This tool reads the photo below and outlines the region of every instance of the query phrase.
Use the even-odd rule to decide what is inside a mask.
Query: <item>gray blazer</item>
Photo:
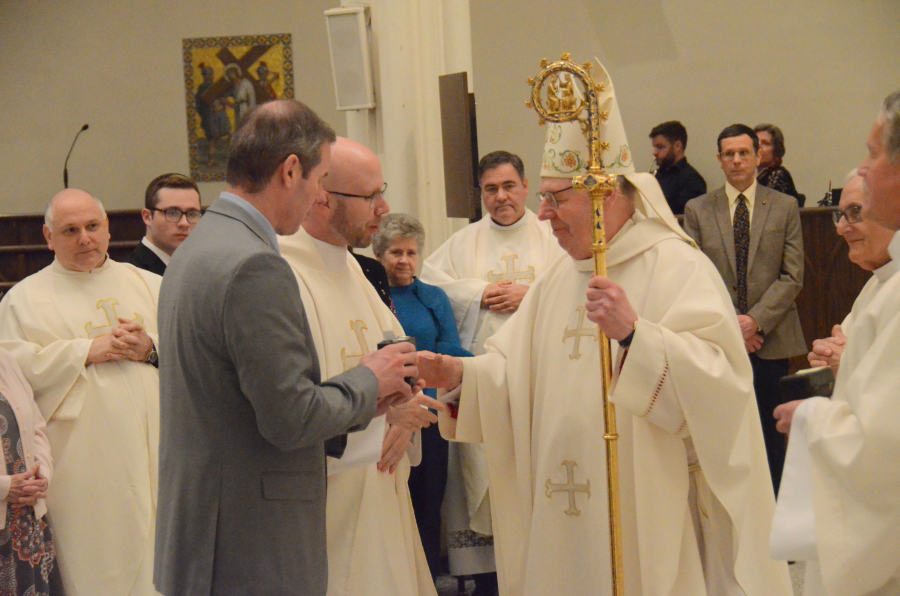
[[[807,349],[800,323],[795,301],[803,282],[804,256],[798,204],[794,198],[758,184],[751,223],[748,265],[748,313],[761,328],[764,338],[762,348],[755,354],[764,359],[783,359],[806,353]],[[716,266],[730,292],[734,305],[737,305],[735,252],[732,219],[724,187],[689,201],[685,207],[684,228]]]
[[[165,596],[325,595],[327,583],[325,512],[325,455],[323,442],[334,435],[365,427],[375,413],[378,381],[370,369],[361,366],[321,383],[318,362],[295,277],[288,265],[267,242],[265,233],[239,207],[220,199],[212,205],[171,261],[160,291],[160,471],[155,553],[154,584]]]

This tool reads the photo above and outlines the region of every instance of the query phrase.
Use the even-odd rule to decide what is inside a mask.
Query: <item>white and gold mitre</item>
[[[593,76],[594,82],[603,86],[603,91],[598,94],[600,113],[608,113],[608,119],[601,124],[600,139],[606,148],[601,151],[604,173],[611,175],[623,175],[639,190],[634,207],[647,218],[658,218],[679,236],[691,245],[696,246],[695,242],[681,228],[671,210],[655,177],[646,173],[636,173],[611,79],[605,68],[595,59],[599,67]],[[587,174],[590,163],[587,138],[583,132],[580,123],[574,120],[562,123],[547,123],[547,133],[540,177],[557,178],[572,178]],[[582,99],[577,85],[568,86],[562,77],[572,75],[565,73],[551,86],[550,93],[562,94],[564,91],[555,91],[556,87],[565,88],[565,93],[570,93],[573,86],[578,100]]]
[[[563,123],[547,123],[547,133],[540,175],[544,177],[569,178],[586,174],[589,164],[588,143],[579,123],[574,120]],[[600,113],[608,113],[608,119],[602,123],[600,129],[601,141],[609,145],[601,153],[604,171],[609,174],[629,174],[635,171],[621,116],[610,76],[598,60],[599,69],[592,73],[594,82],[603,86],[603,91],[598,94]],[[572,75],[568,73],[559,73],[559,85],[552,85],[548,92],[558,99],[563,101],[566,94],[575,93],[579,100],[583,99],[580,89],[574,83]]]

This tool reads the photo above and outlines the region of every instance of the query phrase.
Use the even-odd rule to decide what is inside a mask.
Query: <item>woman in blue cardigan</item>
[[[450,302],[445,292],[438,287],[426,284],[416,279],[419,251],[424,242],[424,229],[420,222],[409,215],[389,213],[383,217],[380,229],[373,239],[373,251],[386,270],[394,308],[406,334],[415,337],[417,349],[454,356],[466,357],[473,355],[461,347],[455,320]],[[440,574],[440,551],[441,509],[447,477],[448,455],[448,444],[440,435],[438,427],[434,425],[422,430],[422,462],[411,470],[409,481],[410,494],[425,554],[433,577]],[[424,393],[436,398],[436,390],[428,388]]]

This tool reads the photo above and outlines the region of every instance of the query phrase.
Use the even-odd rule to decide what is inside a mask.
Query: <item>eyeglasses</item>
[[[832,212],[832,216],[835,226],[839,224],[842,218],[846,219],[847,224],[855,224],[861,222],[863,219],[861,212],[863,207],[859,205],[853,205],[842,211],[839,209]]]
[[[541,193],[540,192],[536,194],[537,198],[542,202],[546,200],[552,209],[553,208],[555,210],[559,208],[559,202],[556,196],[556,194],[569,190],[573,188],[573,186],[569,186],[555,191],[549,191]]]
[[[188,223],[194,224],[198,222],[202,215],[202,211],[198,210],[193,210],[183,211],[177,208],[169,208],[165,209],[153,208],[150,210],[164,213],[166,221],[173,223],[179,223],[184,215],[186,218]]]
[[[719,154],[722,159],[726,161],[732,161],[736,155],[739,157],[741,161],[746,161],[752,156],[754,152],[747,149],[743,149],[745,150],[735,151],[731,150],[722,152]]]
[[[383,198],[387,187],[387,183],[384,184],[380,191],[367,196],[351,194],[334,191],[326,191],[330,194],[338,195],[350,198],[357,198],[362,199],[368,201],[370,205]]]

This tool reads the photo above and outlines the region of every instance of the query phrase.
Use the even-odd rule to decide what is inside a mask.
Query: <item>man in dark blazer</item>
[[[403,377],[417,376],[414,347],[408,343],[392,345],[363,357],[359,366],[323,382],[319,377],[319,366],[296,279],[279,252],[275,234],[294,234],[316,198],[325,198],[321,182],[327,172],[334,132],[306,106],[291,99],[266,103],[244,118],[232,137],[225,190],[169,264],[160,293],[160,362],[160,473],[154,573],[154,586],[166,596],[221,595],[324,596],[328,582],[325,534],[325,441],[335,435],[363,428],[396,401],[410,398],[412,392]]]
[[[146,226],[146,233],[140,244],[128,257],[125,262],[159,275],[163,275],[173,253],[188,236],[202,215],[199,189],[196,183],[188,177],[178,173],[167,173],[152,179],[145,192],[145,206],[140,213]]]
[[[808,352],[794,301],[802,287],[804,257],[798,205],[794,198],[757,184],[755,175],[758,162],[758,139],[752,128],[736,123],[723,130],[718,139],[718,159],[726,177],[725,186],[688,202],[685,209],[684,228],[716,266],[730,292],[754,372],[754,384],[774,488],[777,495],[786,450],[784,439],[776,430],[773,412],[780,402],[779,379],[789,372],[789,358]]]

